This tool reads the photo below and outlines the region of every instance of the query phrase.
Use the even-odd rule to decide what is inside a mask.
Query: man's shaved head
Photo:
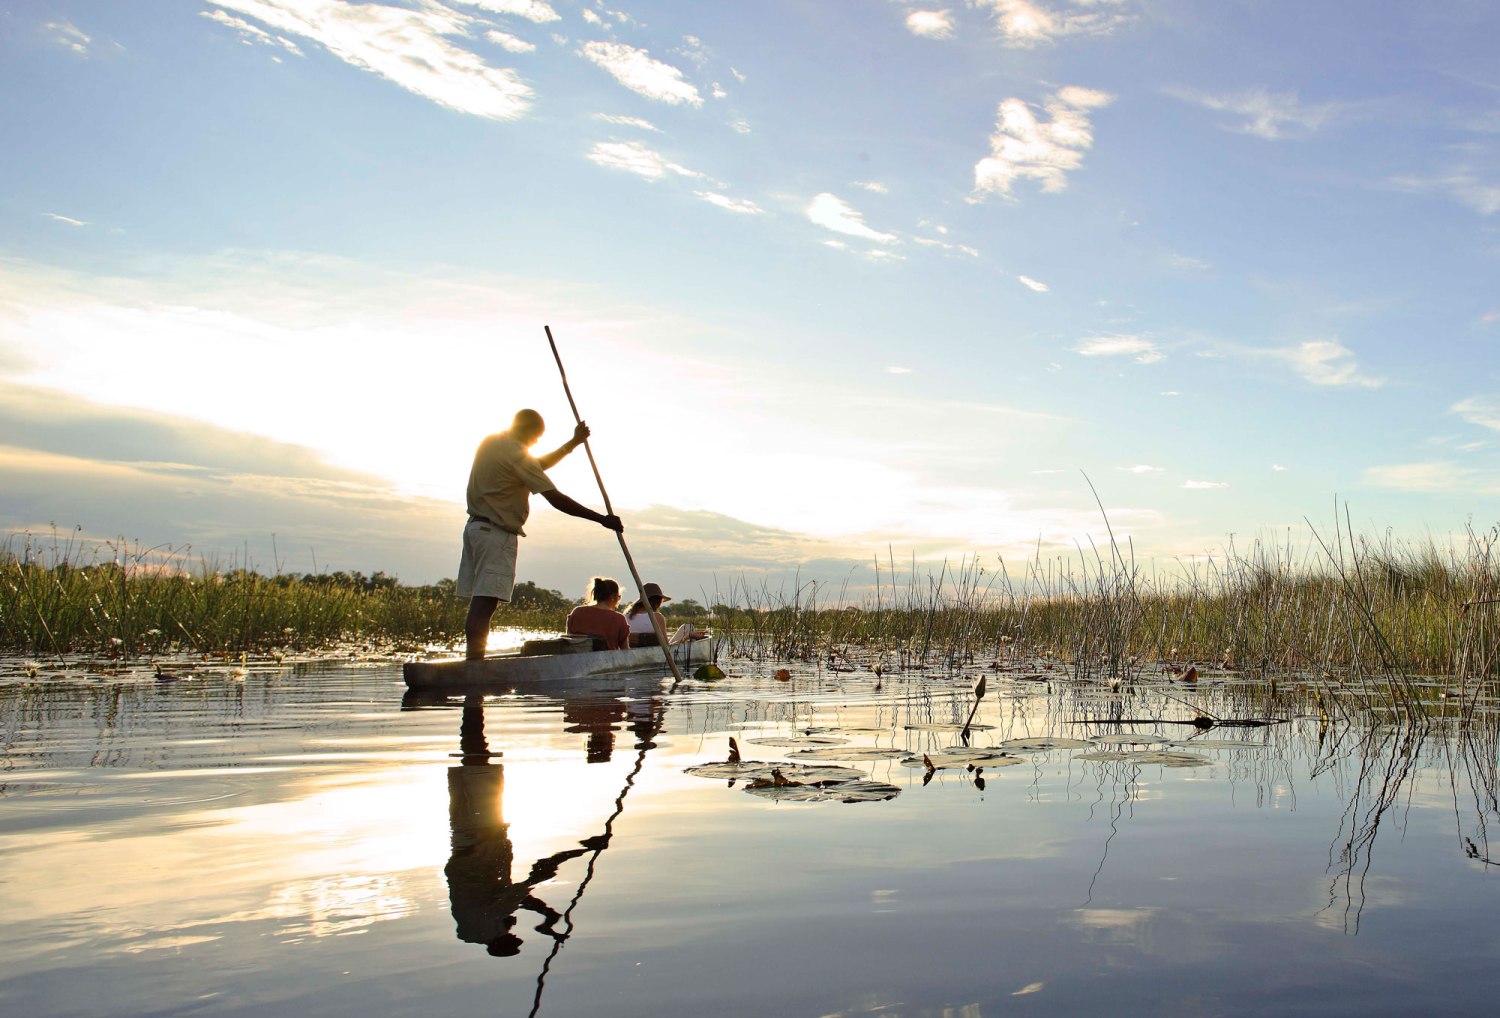
[[[539,439],[545,429],[544,420],[538,412],[532,409],[522,409],[515,414],[510,430],[513,436],[524,445],[529,445]]]

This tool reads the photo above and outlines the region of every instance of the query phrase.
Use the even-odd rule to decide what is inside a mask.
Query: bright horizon
[[[554,330],[605,481],[644,576],[694,599],[737,577],[869,582],[869,563],[1070,556],[1108,538],[1091,480],[1115,535],[1160,569],[1266,536],[1306,543],[1308,520],[1330,532],[1337,498],[1361,534],[1446,543],[1494,526],[1500,482],[1500,295],[1500,78],[1492,64],[1500,13],[1482,2],[1379,12],[1362,3],[1205,5],[1179,0],[1118,0],[612,5],[521,0],[220,0],[198,3],[0,3],[0,125],[9,141],[0,216],[0,530],[50,538],[50,526],[290,569],[382,570],[421,583],[455,574],[464,482],[475,444],[529,405],[548,419],[539,453],[565,440],[572,420],[542,328]],[[517,576],[576,595],[591,573],[624,574],[612,536],[536,501]],[[581,450],[551,472],[560,489],[597,509],[600,498]]]

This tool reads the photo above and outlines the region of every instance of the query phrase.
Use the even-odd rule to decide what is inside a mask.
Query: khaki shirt
[[[467,507],[469,515],[488,519],[507,531],[524,536],[523,526],[529,516],[529,495],[554,491],[555,487],[536,460],[507,432],[487,436],[478,446],[467,487]]]

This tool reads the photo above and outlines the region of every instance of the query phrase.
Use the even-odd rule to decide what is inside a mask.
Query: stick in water
[[[979,705],[985,694],[987,687],[986,675],[981,675],[974,685],[973,692],[975,701],[961,734],[961,739],[966,745],[970,732],[970,726],[977,712]]]
[[[646,606],[662,650],[676,683],[683,682],[683,676],[673,654],[662,622],[650,608],[650,603],[644,591],[644,585],[630,553],[622,532],[617,532],[616,536],[642,603]],[[543,326],[557,365],[565,392],[577,424],[583,422],[571,392],[557,347],[549,326]],[[602,497],[607,515],[614,515],[600,472],[587,439],[584,440],[584,447]]]

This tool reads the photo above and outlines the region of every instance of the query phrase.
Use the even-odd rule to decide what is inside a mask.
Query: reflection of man
[[[608,844],[608,835],[589,839],[578,848],[556,853],[534,863],[524,882],[512,881],[513,849],[503,817],[503,766],[487,763],[490,756],[484,734],[482,696],[465,698],[461,731],[462,764],[448,769],[451,857],[445,869],[458,939],[485,945],[493,956],[517,955],[523,942],[513,931],[517,911],[524,908],[543,918],[536,929],[560,941],[565,936],[554,929],[562,915],[531,892],[535,887],[555,877],[562,863]]]
[[[560,512],[595,522],[619,533],[624,528],[618,516],[597,513],[558,491],[544,472],[585,441],[591,432],[581,421],[569,441],[550,453],[534,458],[529,451],[545,431],[544,419],[534,410],[523,409],[516,414],[509,430],[486,437],[478,447],[469,478],[466,495],[469,518],[464,530],[462,556],[457,579],[457,595],[471,598],[466,621],[467,659],[483,659],[490,623],[499,603],[510,599],[514,582],[518,541],[529,513],[529,495],[540,494]]]

